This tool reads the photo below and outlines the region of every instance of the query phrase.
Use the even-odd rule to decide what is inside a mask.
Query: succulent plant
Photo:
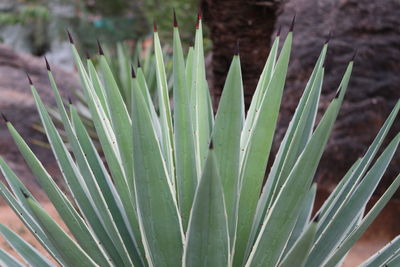
[[[336,266],[342,262],[350,249],[376,217],[400,185],[399,175],[369,212],[365,214],[365,207],[382,177],[396,150],[400,140],[400,134],[396,135],[375,161],[376,156],[400,108],[398,102],[367,151],[350,169],[315,215],[311,217],[317,186],[313,181],[317,167],[343,101],[353,67],[353,59],[349,62],[336,94],[317,124],[316,117],[324,77],[324,64],[328,43],[324,45],[270,170],[265,184],[263,183],[278,117],[290,57],[293,24],[279,51],[280,36],[276,37],[257,86],[250,108],[245,117],[239,50],[234,54],[216,116],[213,112],[206,78],[202,37],[202,21],[200,15],[196,27],[195,44],[184,58],[176,17],[173,32],[173,109],[170,100],[161,46],[156,25],[154,29],[154,42],[157,82],[158,112],[154,107],[141,66],[131,71],[129,101],[125,101],[108,62],[101,49],[99,62],[102,75],[101,80],[91,60],[82,61],[71,37],[71,46],[84,94],[105,159],[101,159],[74,105],[65,107],[48,64],[49,77],[71,152],[67,148],[31,81],[31,89],[48,139],[68,188],[68,195],[61,190],[5,116],[6,125],[27,163],[68,229],[68,233],[62,229],[21,182],[4,160],[0,159],[0,168],[11,189],[0,183],[0,193],[28,228],[59,265],[66,266],[327,266]],[[15,233],[1,224],[0,232],[25,261],[32,266],[53,266],[51,262]],[[366,262],[364,266],[396,265],[400,257],[400,243],[398,237]],[[20,261],[1,249],[0,260],[5,266],[22,266]]]

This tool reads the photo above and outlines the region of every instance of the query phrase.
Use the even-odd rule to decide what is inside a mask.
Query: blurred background
[[[97,54],[97,39],[106,49],[111,61],[122,51],[132,57],[132,61],[136,64],[139,59],[149,65],[148,79],[152,79],[151,69],[152,37],[153,22],[157,23],[168,69],[168,60],[171,54],[172,20],[172,9],[176,10],[182,38],[186,49],[193,40],[198,9],[203,13],[205,30],[206,67],[215,108],[218,102],[236,42],[240,40],[240,53],[243,73],[246,105],[249,104],[270,47],[271,40],[281,28],[281,34],[286,35],[293,16],[296,15],[292,55],[273,153],[277,151],[278,147],[323,44],[331,35],[320,109],[320,115],[334,95],[347,63],[356,52],[355,68],[344,104],[316,176],[319,187],[320,202],[342,177],[351,164],[364,153],[400,96],[400,0],[383,0],[379,1],[357,0],[196,0],[0,0],[0,110],[7,115],[26,139],[31,141],[33,148],[53,175],[59,177],[57,166],[50,152],[45,146],[46,141],[37,124],[38,118],[25,76],[25,72],[29,73],[42,96],[50,107],[53,103],[44,63],[42,57],[47,56],[54,70],[56,79],[65,97],[77,97],[72,93],[79,88],[66,34],[66,28],[71,32],[81,51],[90,55]],[[400,191],[395,197],[352,253],[354,261],[349,266],[370,254],[400,232],[400,226],[396,221],[400,213]],[[41,193],[34,179],[17,152],[4,126],[0,128],[0,153],[40,197]],[[400,157],[398,152],[376,194],[380,195],[400,171]],[[400,121],[397,120],[388,139],[400,131]]]

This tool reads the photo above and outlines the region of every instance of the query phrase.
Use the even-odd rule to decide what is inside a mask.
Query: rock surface
[[[296,14],[293,47],[288,75],[273,153],[277,150],[322,47],[331,32],[332,36],[325,66],[325,78],[322,93],[319,118],[332,98],[339,84],[347,64],[357,49],[356,60],[347,95],[340,114],[320,165],[317,176],[320,185],[330,188],[336,184],[356,159],[363,155],[400,96],[400,19],[400,1],[396,0],[371,1],[365,0],[299,0],[277,1],[269,0],[248,2],[235,0],[229,1],[202,0],[204,10],[205,24],[210,28],[213,45],[212,72],[214,76],[213,90],[216,103],[220,96],[235,42],[240,38],[241,44],[241,58],[246,102],[248,106],[267,54],[265,35],[274,36],[266,24],[274,25],[275,15],[270,15],[271,10],[277,9],[276,3],[282,3],[277,14],[275,24],[275,33],[281,27],[282,36],[286,35],[294,15]],[[383,185],[378,188],[381,193],[400,171],[400,153],[398,153],[388,169]],[[400,124],[398,119],[389,135],[388,141],[400,130]],[[400,197],[400,190],[396,196]]]
[[[43,141],[46,142],[45,136],[36,130],[31,126],[38,121],[38,115],[26,75],[29,74],[44,103],[50,105],[54,105],[53,94],[48,80],[47,73],[43,59],[37,58],[29,55],[16,53],[9,47],[0,44],[0,112],[6,115],[30,146],[35,153],[55,179],[58,180],[59,174],[55,160],[50,149],[32,144],[33,140]],[[37,186],[36,181],[24,162],[5,125],[1,122],[0,129],[0,154],[11,167],[29,188],[40,194],[40,190],[37,190]],[[68,97],[71,93],[73,88],[78,88],[77,78],[74,74],[62,71],[57,68],[52,66],[52,70],[62,95]]]
[[[290,25],[293,14],[297,14],[294,34],[293,51],[283,103],[277,140],[281,140],[283,134],[295,109],[296,104],[303,90],[321,48],[331,31],[332,35],[325,68],[326,69],[320,108],[322,112],[334,95],[347,64],[357,49],[356,58],[352,76],[343,106],[319,168],[317,179],[322,186],[332,187],[342,177],[356,159],[364,154],[367,148],[372,141],[397,101],[400,97],[400,20],[400,2],[395,0],[373,1],[361,0],[337,0],[331,1],[309,0],[290,1],[282,8],[283,12],[278,18],[276,25]],[[397,153],[388,170],[383,183],[378,189],[380,193],[386,188],[400,171],[400,153]],[[400,124],[398,118],[387,139],[391,139],[400,129]],[[399,191],[396,197],[400,197]]]

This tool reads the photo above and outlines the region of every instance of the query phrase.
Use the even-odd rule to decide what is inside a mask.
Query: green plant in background
[[[149,25],[156,21],[160,31],[161,37],[167,39],[171,37],[169,34],[163,34],[163,30],[166,30],[170,28],[170,19],[164,14],[169,14],[173,9],[177,11],[177,15],[180,19],[180,34],[183,41],[183,45],[187,44],[193,40],[192,31],[194,26],[196,22],[196,18],[192,15],[192,11],[198,7],[199,3],[197,0],[149,0],[145,1],[142,1],[138,4],[145,16]]]
[[[173,108],[171,108],[162,51],[157,29],[154,33],[158,104],[159,112],[155,111],[141,66],[132,71],[130,101],[125,102],[106,57],[102,54],[99,60],[102,78],[89,59],[83,63],[71,39],[73,55],[79,72],[87,103],[106,161],[102,161],[87,132],[74,105],[64,106],[50,68],[48,73],[71,151],[69,152],[32,83],[31,87],[44,128],[72,198],[68,198],[55,183],[10,122],[5,118],[9,130],[23,156],[70,232],[66,233],[46,212],[4,161],[0,159],[0,168],[11,189],[0,183],[0,193],[43,246],[58,263],[65,266],[319,266],[335,266],[342,262],[349,250],[376,217],[400,185],[399,175],[368,213],[364,214],[366,204],[383,175],[400,141],[399,133],[374,162],[376,155],[400,108],[399,101],[366,153],[354,164],[312,219],[311,214],[316,192],[316,184],[311,183],[344,97],[354,62],[349,63],[337,92],[314,130],[315,121],[324,73],[324,61],[328,45],[324,45],[276,157],[265,185],[263,181],[276,125],[289,61],[292,39],[291,29],[278,53],[280,37],[276,37],[261,76],[249,110],[245,119],[240,61],[238,52],[233,57],[217,113],[214,117],[205,75],[201,17],[197,25],[195,43],[184,59],[176,19],[173,34]],[[50,261],[5,226],[0,226],[0,232],[27,263],[34,266],[51,266]],[[400,259],[400,243],[398,238],[366,262],[364,266],[396,265]],[[22,262],[0,249],[0,260],[7,266],[21,266]]]
[[[48,38],[47,25],[51,17],[49,10],[44,4],[45,4],[44,0],[29,0],[27,1],[22,1],[8,2],[2,3],[7,10],[0,10],[0,28],[10,25],[21,24],[26,28],[30,28],[30,34],[28,35],[29,41],[31,44],[32,48],[31,52],[36,55],[42,55],[49,49],[49,45],[47,41]]]

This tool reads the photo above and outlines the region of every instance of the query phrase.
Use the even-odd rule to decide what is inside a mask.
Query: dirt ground
[[[396,223],[395,218],[395,214],[399,214],[400,203],[396,202],[391,202],[365,234],[361,240],[353,247],[342,267],[352,267],[357,265],[362,262],[377,251],[392,239],[395,235],[399,233],[399,227]],[[11,228],[40,251],[45,254],[48,255],[46,251],[41,247],[31,234],[27,228],[23,225],[19,219],[8,206],[2,205],[0,207],[0,222]],[[60,222],[60,220],[56,211],[50,203],[47,202],[42,205],[50,214],[55,219]],[[0,238],[0,247],[12,253],[15,257],[16,255],[9,246],[4,239]],[[381,225],[386,225],[385,229],[382,229]]]

